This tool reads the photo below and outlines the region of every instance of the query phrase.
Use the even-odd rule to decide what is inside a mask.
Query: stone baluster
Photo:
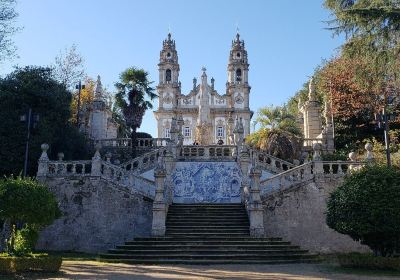
[[[92,176],[101,176],[101,153],[100,155],[101,144],[97,144],[95,148],[97,150],[92,158],[92,162],[91,173]]]
[[[42,153],[38,162],[38,168],[37,177],[38,179],[42,177],[43,179],[48,173],[48,169],[49,159],[47,153],[48,148],[49,150],[49,145],[47,144],[43,144],[41,145]]]
[[[254,237],[260,237],[264,236],[263,210],[260,194],[260,185],[261,171],[257,167],[253,166],[250,170],[249,175],[251,179],[250,198],[250,202],[248,206],[248,210],[250,223],[250,235]]]
[[[152,214],[153,212],[152,229],[152,236],[164,236],[166,228],[166,220],[167,208],[164,195],[165,189],[165,180],[167,172],[162,163],[160,163],[154,171],[154,175],[156,183],[155,200],[154,198]]]

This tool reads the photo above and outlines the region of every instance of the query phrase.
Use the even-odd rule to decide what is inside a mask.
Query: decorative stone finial
[[[59,152],[57,155],[59,161],[62,161],[64,157],[64,153],[63,152]]]
[[[374,160],[374,156],[372,151],[373,147],[374,146],[370,143],[367,143],[364,148],[365,148],[366,152],[367,151],[365,159],[367,160],[365,161],[372,161]]]
[[[193,79],[193,90],[195,90],[197,85],[197,80],[195,76]]]
[[[98,99],[103,97],[103,89],[101,81],[101,78],[99,74],[97,77],[97,79],[94,92],[95,92],[95,98],[97,98]]]
[[[322,146],[320,143],[313,143],[313,152],[314,150],[313,159],[314,161],[318,161],[322,160],[321,154]]]
[[[214,89],[214,84],[215,80],[212,76],[211,81],[211,87],[213,91]]]
[[[48,161],[49,159],[47,154],[48,148],[49,150],[49,145],[45,143],[41,145],[41,148],[42,152],[41,156],[39,160],[43,160],[41,161],[45,160]]]
[[[109,152],[108,152],[105,154],[107,162],[111,162],[111,160],[112,154]]]
[[[315,101],[316,96],[315,95],[315,90],[314,79],[313,75],[310,79],[309,84],[309,100],[311,101]]]
[[[357,156],[355,152],[350,152],[348,155],[348,157],[350,160],[351,161],[356,161]]]
[[[95,149],[95,153],[92,159],[101,159],[101,156],[100,151],[102,147],[102,145],[98,142],[97,144],[96,142]]]

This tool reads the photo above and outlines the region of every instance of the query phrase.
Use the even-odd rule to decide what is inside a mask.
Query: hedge
[[[52,272],[58,272],[61,266],[62,262],[62,256],[37,255],[25,256],[21,257],[0,255],[0,273],[11,273],[31,271]]]
[[[347,268],[354,268],[371,269],[394,270],[400,271],[400,257],[380,257],[374,256],[371,254],[351,253],[349,254],[338,255],[338,261],[341,266]]]

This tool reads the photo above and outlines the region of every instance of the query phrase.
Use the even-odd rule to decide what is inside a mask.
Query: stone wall
[[[59,202],[63,216],[41,232],[37,249],[52,250],[68,250],[94,253],[103,252],[137,236],[150,236],[152,220],[152,201],[133,191],[119,186],[96,177],[74,178],[48,178],[45,182],[56,197]]]
[[[263,198],[264,214],[264,224],[266,235],[269,236],[281,237],[292,242],[293,244],[298,245],[313,252],[323,253],[350,252],[354,251],[365,252],[369,250],[368,247],[362,245],[354,241],[350,237],[338,233],[328,227],[325,220],[326,202],[329,195],[336,187],[340,182],[338,177],[327,175],[313,181],[300,186],[267,196]]]

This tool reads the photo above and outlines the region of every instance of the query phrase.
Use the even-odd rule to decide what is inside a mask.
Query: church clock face
[[[244,100],[243,96],[239,93],[238,93],[235,98],[235,103],[240,104],[241,104],[245,101]]]

